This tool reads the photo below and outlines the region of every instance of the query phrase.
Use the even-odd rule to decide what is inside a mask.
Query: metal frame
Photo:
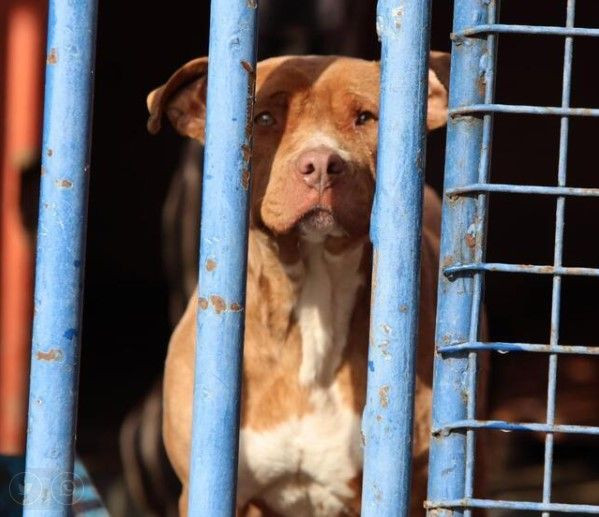
[[[565,199],[569,196],[597,197],[599,190],[566,187],[566,177],[569,118],[575,116],[599,117],[599,109],[571,108],[570,101],[573,37],[582,36],[599,37],[599,30],[574,27],[575,0],[567,0],[567,27],[542,27],[497,24],[497,0],[456,0],[455,4],[450,99],[450,117],[448,126],[441,251],[434,387],[433,400],[433,433],[430,453],[428,507],[429,515],[470,515],[474,508],[540,511],[546,517],[552,512],[599,514],[599,506],[551,503],[551,486],[553,459],[553,438],[555,433],[599,435],[599,427],[555,424],[555,403],[558,355],[563,354],[597,355],[597,348],[583,346],[565,346],[559,344],[559,327],[561,282],[563,275],[599,276],[599,269],[565,267],[562,262]],[[519,423],[477,420],[476,415],[477,357],[479,352],[488,350],[542,353],[549,355],[546,423]],[[550,340],[548,344],[514,343],[486,343],[480,341],[480,311],[484,274],[497,272],[553,275]],[[473,497],[476,429],[491,429],[545,433],[545,452],[542,502],[494,501]],[[497,34],[561,35],[565,40],[561,107],[548,107],[503,105],[494,103],[495,53]],[[493,192],[556,196],[556,222],[553,265],[532,265],[487,263],[484,258],[488,195]],[[561,121],[557,186],[535,186],[490,184],[489,176],[493,113],[559,116]]]

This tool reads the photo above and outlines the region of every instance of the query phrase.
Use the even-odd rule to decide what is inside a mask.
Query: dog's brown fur
[[[301,431],[307,421],[314,430],[313,441],[327,440],[327,411],[340,416],[337,424],[358,421],[364,406],[369,318],[371,255],[368,232],[375,177],[379,74],[378,63],[339,57],[280,57],[261,62],[257,68],[252,185],[248,264],[238,508],[241,515],[248,511],[286,515],[360,515],[360,435],[347,431],[348,450],[334,450],[323,441],[322,463],[349,465],[334,477],[303,471],[301,464],[269,469],[268,460],[257,467],[251,462],[253,444],[280,438],[289,426]],[[425,194],[421,282],[420,339],[417,366],[412,513],[420,512],[425,494],[427,455],[430,427],[430,407],[440,209],[438,197],[427,187]],[[168,455],[184,487],[180,502],[181,515],[186,514],[190,443],[196,300],[194,295],[170,342],[164,382],[164,436]],[[185,65],[148,98],[150,131],[157,132],[164,112],[180,134],[204,141],[207,58],[200,58]],[[428,129],[444,125],[447,115],[447,54],[431,53]],[[333,344],[338,337],[340,347],[328,349],[308,364],[307,332],[301,311],[308,311],[318,321],[329,320]],[[274,460],[284,462],[295,453],[309,457],[311,444],[299,441],[289,445]],[[308,290],[315,289],[313,277],[328,285],[319,317],[321,297],[307,305]],[[319,159],[327,162],[317,184],[308,178]],[[360,113],[368,113],[358,124]]]

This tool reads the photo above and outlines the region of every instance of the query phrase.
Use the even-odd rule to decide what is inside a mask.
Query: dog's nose
[[[297,163],[297,171],[301,178],[311,187],[321,191],[332,185],[335,180],[347,171],[347,162],[332,149],[322,147],[303,152],[299,157]]]

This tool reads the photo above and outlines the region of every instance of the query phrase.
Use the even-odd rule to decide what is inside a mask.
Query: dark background
[[[101,486],[108,487],[120,469],[118,454],[118,429],[123,418],[142,398],[161,373],[170,330],[167,308],[167,291],[161,255],[160,217],[169,182],[179,159],[182,140],[169,129],[154,138],[146,132],[146,95],[188,59],[208,53],[208,3],[173,0],[167,3],[100,2],[95,103],[79,419],[78,448]],[[348,16],[347,31],[324,35],[304,29],[315,25],[305,1],[273,2],[262,22],[259,52],[261,58],[301,46],[313,53],[346,53],[377,60],[379,51],[374,30],[374,2],[363,0],[359,12]],[[563,39],[555,37],[501,36],[499,46],[496,102],[557,106],[561,102]],[[559,118],[498,115],[495,122],[492,178],[493,182],[556,185]],[[491,195],[488,241],[488,261],[552,264],[555,201],[551,198]],[[486,301],[492,340],[548,343],[551,277],[488,275]],[[501,410],[516,400],[525,409],[516,416],[528,421],[543,421],[547,362],[544,357],[495,355],[491,403]],[[562,343],[597,345],[598,280],[566,278],[563,283]],[[599,366],[593,359],[560,361],[560,412],[578,403],[570,418],[599,426]],[[564,265],[599,267],[597,200],[567,200]],[[572,119],[568,185],[599,187],[596,160],[597,120]],[[580,38],[574,44],[573,106],[598,107],[599,81],[596,74],[598,42]],[[501,23],[565,24],[565,0],[503,0]],[[449,51],[452,2],[436,0],[433,7],[432,48]],[[442,179],[445,130],[429,135],[427,180],[440,191]],[[578,0],[576,25],[599,28],[599,3],[593,0]],[[526,456],[517,443],[505,453],[534,465],[542,456],[542,442],[533,437],[526,445]],[[563,446],[565,459],[579,455],[580,444],[566,441]],[[582,456],[588,460],[596,454],[595,445],[584,445]],[[537,484],[530,481],[530,497],[539,498]],[[564,497],[574,497],[569,489]]]

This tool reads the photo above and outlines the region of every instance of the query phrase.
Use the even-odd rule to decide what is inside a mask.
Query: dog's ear
[[[181,134],[204,142],[205,130],[206,102],[206,84],[208,61],[208,57],[202,57],[189,62],[177,70],[164,85],[151,92],[147,98],[147,106],[150,114],[147,124],[148,131],[155,135],[160,129],[163,116],[166,113],[174,128]]]
[[[450,60],[450,54],[445,52],[431,51],[429,59],[429,75],[427,127],[429,131],[443,126],[447,123],[448,111],[448,96],[449,82]]]

